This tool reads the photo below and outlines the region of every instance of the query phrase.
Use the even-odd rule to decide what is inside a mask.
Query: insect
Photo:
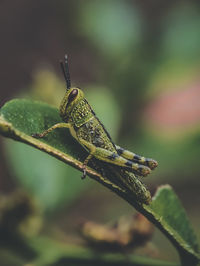
[[[114,144],[109,134],[103,125],[99,120],[84,96],[82,89],[73,87],[71,85],[68,63],[68,58],[65,54],[65,63],[61,62],[61,66],[65,79],[67,89],[60,106],[60,115],[63,121],[62,123],[58,123],[41,133],[34,134],[31,136],[38,138],[42,138],[57,128],[68,128],[71,134],[89,153],[87,157],[84,161],[82,167],[83,174],[82,178],[86,178],[87,169],[87,165],[91,158],[94,157],[102,161],[125,168],[140,176],[146,176],[158,165],[156,161],[152,159],[143,157],[124,149],[119,146]]]

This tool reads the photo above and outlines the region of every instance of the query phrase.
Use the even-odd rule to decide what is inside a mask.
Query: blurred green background
[[[156,159],[160,166],[144,181],[153,193],[159,185],[167,183],[172,185],[181,200],[200,238],[199,188],[200,184],[199,174],[200,142],[200,6],[199,1],[120,1],[116,0],[102,1],[91,0],[63,1],[29,1],[21,0],[19,1],[0,1],[0,30],[1,34],[0,55],[1,107],[7,100],[18,97],[41,100],[58,107],[65,90],[65,85],[58,61],[67,53],[69,57],[72,84],[83,89],[88,100],[116,143],[139,154]],[[23,144],[1,138],[0,169],[0,194],[8,194],[18,189],[25,190],[37,203],[44,217],[43,227],[48,234],[64,239],[68,237],[80,239],[77,232],[80,221],[89,219],[100,222],[114,221],[121,215],[132,214],[132,208],[108,190],[88,178],[84,181],[80,180],[81,173],[69,166],[43,153]],[[139,254],[144,254],[158,258],[178,261],[178,256],[171,245],[160,232],[156,231],[152,240],[154,253],[147,248],[135,251]]]

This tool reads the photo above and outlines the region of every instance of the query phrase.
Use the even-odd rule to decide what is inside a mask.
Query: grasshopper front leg
[[[46,136],[48,134],[54,130],[58,128],[69,128],[72,126],[68,123],[58,123],[54,125],[53,126],[46,130],[41,133],[38,133],[32,134],[32,137],[38,138],[42,138]]]
[[[89,156],[87,157],[84,163],[84,168],[82,169],[85,169],[86,165],[91,157],[93,156],[98,159],[116,165],[134,170],[138,175],[145,176],[150,173],[151,169],[149,167],[135,163],[121,156],[116,152],[114,152],[107,150],[103,148],[97,147],[91,143],[81,138],[78,138],[79,142],[90,152]]]
[[[54,130],[58,128],[68,128],[70,129],[72,127],[70,123],[58,123],[54,125],[53,126],[46,130],[41,133],[38,133],[32,134],[32,137],[38,138],[42,138],[46,136],[48,134]],[[88,156],[85,160],[83,164],[83,174],[82,178],[83,180],[86,176],[86,168],[87,164],[92,157],[94,152],[95,152],[96,147],[93,145],[90,150],[90,154]]]
[[[152,170],[157,167],[158,164],[157,161],[154,160],[150,158],[146,158],[142,156],[136,154],[124,149],[121,147],[117,145],[115,145],[117,152],[121,157],[122,155],[122,157],[137,163],[148,166],[151,170]]]

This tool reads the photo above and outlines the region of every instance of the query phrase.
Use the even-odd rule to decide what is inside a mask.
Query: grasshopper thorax
[[[70,88],[65,94],[60,106],[60,115],[63,120],[67,122],[68,120],[70,123],[71,114],[74,108],[84,99],[84,95],[83,91],[79,88]]]

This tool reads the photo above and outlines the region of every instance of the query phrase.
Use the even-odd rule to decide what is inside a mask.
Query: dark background
[[[67,53],[69,57],[72,84],[84,89],[88,99],[112,136],[118,144],[135,152],[156,159],[160,166],[145,180],[152,192],[161,184],[170,184],[179,196],[199,237],[200,235],[199,226],[200,222],[199,207],[199,180],[200,137],[199,133],[200,111],[200,77],[200,6],[199,1],[103,1],[30,1],[21,0],[17,1],[0,1],[0,60],[1,106],[8,100],[18,97],[28,97],[45,101],[58,107],[64,93],[64,83],[58,62]],[[50,227],[49,231],[56,228],[66,235],[76,233],[78,224],[81,219],[89,219],[102,222],[115,221],[120,215],[131,214],[132,210],[127,204],[104,188],[88,179],[81,182],[79,172],[48,156],[25,145],[1,138],[0,169],[0,192],[5,195],[20,188],[28,192],[39,204]],[[155,251],[153,256],[165,259],[177,259],[177,255],[167,240],[157,230],[152,240]],[[137,252],[148,254],[148,249]]]

